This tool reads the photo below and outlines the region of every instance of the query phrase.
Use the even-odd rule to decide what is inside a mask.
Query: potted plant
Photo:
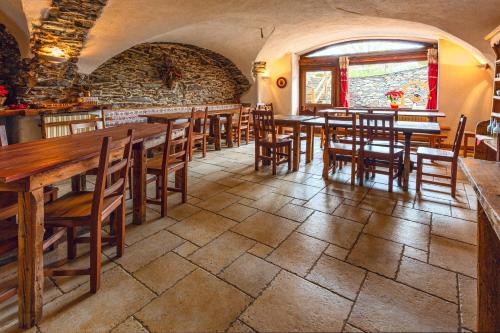
[[[385,95],[390,102],[390,105],[392,109],[398,109],[399,107],[399,103],[402,98],[404,98],[404,92],[402,91],[398,91],[394,90],[386,93]]]

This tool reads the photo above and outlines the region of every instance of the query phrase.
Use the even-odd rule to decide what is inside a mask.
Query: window
[[[348,75],[349,92],[348,97],[349,105],[353,107],[387,107],[388,103],[384,93],[393,90],[399,90],[404,92],[404,101],[401,102],[403,107],[418,108],[425,108],[427,103],[428,89],[428,70],[427,61],[407,61],[409,62],[385,63],[355,65],[349,66]]]
[[[332,71],[306,71],[305,74],[305,104],[310,104],[314,105],[319,104],[332,104]]]
[[[416,50],[425,48],[426,44],[416,42],[384,40],[367,40],[365,41],[357,41],[333,45],[308,54],[307,57],[313,57],[334,56],[336,57],[346,55],[362,54],[386,52],[393,51]]]

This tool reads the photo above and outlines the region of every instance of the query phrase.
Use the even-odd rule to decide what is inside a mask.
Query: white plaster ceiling
[[[79,60],[79,70],[84,73],[89,73],[111,57],[137,44],[154,41],[177,42],[191,44],[217,52],[232,60],[246,75],[250,76],[251,63],[256,59],[269,61],[289,52],[299,53],[338,41],[363,37],[379,37],[439,39],[449,39],[467,48],[480,58],[492,60],[494,55],[484,37],[500,23],[500,0],[293,0],[108,0],[108,4],[90,32],[88,40]],[[15,3],[22,2],[28,27],[38,19],[38,13],[49,4],[51,0],[0,0]],[[265,38],[261,38],[260,28],[263,28]]]

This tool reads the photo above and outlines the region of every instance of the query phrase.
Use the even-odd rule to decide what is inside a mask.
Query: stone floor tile
[[[432,229],[432,234],[456,240],[475,245],[477,245],[477,223],[472,222],[448,216],[445,216],[437,214],[433,214]]]
[[[216,239],[208,244],[202,247],[189,256],[189,260],[190,260],[214,274],[217,274],[254,245],[255,241],[249,239],[238,234],[229,231],[226,232]]]
[[[346,324],[344,328],[343,333],[363,333],[363,331],[349,324]]]
[[[258,299],[240,316],[241,320],[256,330],[264,332],[285,332],[296,331],[319,332],[340,332],[349,313],[352,302],[314,284],[285,271],[282,271]]]
[[[426,224],[430,226],[432,213],[425,211],[415,209],[398,205],[397,205],[394,210],[392,214],[393,216],[407,220],[411,221]]]
[[[300,206],[304,205],[307,201],[306,200],[298,199],[294,199],[291,201],[291,205],[292,204]]]
[[[375,213],[371,215],[368,223],[364,229],[364,232],[375,236],[396,242],[405,244],[423,250],[427,250],[429,241],[429,226],[422,224],[385,215]]]
[[[124,269],[130,272],[134,272],[150,262],[175,248],[184,242],[183,240],[177,236],[165,230],[163,230],[155,234],[138,242],[133,245],[126,248],[124,254],[121,258],[114,260],[117,264],[121,265]]]
[[[235,203],[217,212],[221,215],[234,220],[240,222],[244,220],[257,212],[257,209],[238,203]]]
[[[238,223],[208,211],[199,211],[199,212],[176,224],[168,228],[168,230],[181,237],[190,241],[198,246],[203,246],[230,228]]]
[[[273,187],[268,186],[260,184],[248,182],[245,182],[226,191],[227,192],[234,194],[254,200],[258,200],[263,196],[273,191]]]
[[[451,212],[452,216],[461,219],[467,220],[473,222],[477,222],[477,211],[453,206],[451,208]]]
[[[152,220],[148,220],[147,222],[140,225],[132,224],[128,225],[126,229],[125,238],[125,245],[129,246],[151,235],[178,222],[177,221],[167,217],[161,218],[158,214],[156,219]],[[149,208],[148,211],[152,211]]]
[[[380,213],[387,215],[391,215],[396,203],[394,200],[382,197],[366,196],[361,202],[359,206],[360,208]]]
[[[322,255],[312,270],[307,276],[307,279],[316,283],[341,295],[354,301],[358,292],[365,277],[366,271],[362,269],[339,260]]]
[[[236,286],[240,289],[253,297],[257,297],[260,293],[279,272],[280,268],[257,257],[250,254],[244,254],[235,261],[220,274],[221,278]]]
[[[477,331],[477,280],[460,274],[458,276],[458,286],[460,302],[460,306],[462,325],[468,329],[473,331]]]
[[[430,244],[429,263],[438,266],[473,277],[477,277],[477,246],[472,245],[433,235],[431,238]]]
[[[326,250],[325,249],[324,254],[341,260],[343,261],[345,260],[347,256],[349,251],[348,250],[332,244],[330,244]]]
[[[405,245],[404,248],[404,253],[403,251],[404,256],[419,260],[425,262],[427,262],[428,258],[428,252]]]
[[[351,313],[349,322],[365,331],[400,332],[404,331],[417,332],[456,332],[458,328],[457,311],[457,305],[453,304],[372,273],[369,273]]]
[[[200,179],[195,181],[197,183],[189,185],[189,193],[191,196],[199,198],[203,200],[217,195],[226,190],[230,189],[230,187],[217,183],[208,181],[204,181]]]
[[[330,214],[343,202],[343,198],[338,197],[330,195],[323,193],[318,193],[310,200],[303,206],[326,213]]]
[[[299,224],[290,220],[263,212],[258,212],[232,228],[233,231],[264,244],[273,247],[277,247]]]
[[[248,250],[247,252],[252,254],[258,257],[262,258],[266,258],[274,249],[271,247],[260,243],[256,243],[253,247]]]
[[[314,211],[305,207],[292,204],[285,204],[281,209],[276,212],[276,214],[285,218],[299,222],[302,222],[306,220],[313,212]]]
[[[223,192],[216,195],[218,196],[209,198],[198,203],[197,206],[203,209],[208,210],[214,212],[218,212],[234,203],[239,201],[242,198],[230,193]]]
[[[170,252],[164,255],[144,266],[133,274],[138,279],[154,291],[159,294],[169,288],[189,273],[196,269],[196,266],[192,264],[178,255],[172,252]]]
[[[187,203],[185,204],[181,204],[172,208],[167,210],[167,216],[179,221],[183,220],[187,218],[200,211],[200,208],[197,207]]]
[[[110,333],[148,333],[148,331],[143,327],[141,323],[140,323],[132,317],[129,317],[129,318],[118,326],[111,330]]]
[[[247,306],[251,302],[251,298],[225,282],[199,268],[190,274],[134,315],[150,332],[198,332],[225,331],[230,325]]]
[[[456,273],[451,272],[407,257],[403,257],[397,277],[397,281],[401,282],[436,296],[438,296],[454,303],[458,303],[457,294],[457,290]]]
[[[271,213],[275,213],[294,198],[289,197],[279,194],[274,193],[270,193],[262,197],[251,204],[251,207],[264,211]]]
[[[272,253],[268,256],[267,260],[281,267],[291,271],[301,276],[305,276],[310,269],[328,245],[327,243],[299,233],[293,233]]]
[[[273,192],[288,196],[294,198],[305,200],[309,200],[315,196],[322,188],[295,183],[289,182],[284,182],[276,188],[273,188]]]
[[[414,205],[414,208],[417,209],[426,211],[439,214],[451,216],[451,208],[450,204],[445,201],[429,197],[421,196],[416,198]]]
[[[85,284],[70,292],[58,298],[44,307],[44,314],[42,322],[39,326],[41,332],[106,332],[122,322],[149,302],[155,296],[152,292],[120,268],[116,267],[104,273],[101,278],[101,289],[94,295],[89,294],[89,284]]]
[[[196,245],[188,241],[186,241],[178,247],[173,250],[174,252],[183,257],[187,257],[198,249],[200,248]]]
[[[333,182],[328,185],[325,188],[322,192],[333,195],[339,197],[349,199],[356,201],[361,201],[368,191],[368,189],[364,187],[358,187],[360,186],[353,187],[350,185],[339,182]]]
[[[349,255],[347,260],[348,262],[386,276],[390,278],[395,278],[399,262],[403,249],[403,245],[389,241],[366,234],[362,234],[358,241]]]
[[[352,247],[363,227],[363,225],[349,220],[319,212],[315,212],[302,224],[298,230],[300,232],[308,235],[334,244],[348,249]]]
[[[370,218],[371,213],[370,211],[344,204],[339,205],[332,214],[333,215],[337,216],[365,224],[368,220],[369,216]]]
[[[236,320],[226,332],[229,333],[255,333],[255,331],[247,325],[241,321],[240,320]]]

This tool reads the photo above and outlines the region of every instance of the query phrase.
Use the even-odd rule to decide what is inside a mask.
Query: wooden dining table
[[[133,152],[134,162],[132,175],[134,187],[133,202],[133,222],[138,225],[145,221],[146,213],[146,155],[147,149],[157,146],[165,142],[167,125],[163,124],[136,123],[56,138],[39,140],[0,147],[0,191],[13,191],[18,193],[18,310],[19,324],[20,328],[30,328],[39,322],[42,316],[44,274],[42,245],[44,234],[44,212],[43,187],[77,176],[98,167],[100,151],[103,138],[108,136],[114,139],[126,137],[128,129],[134,129]]]
[[[441,134],[440,124],[436,122],[425,122],[403,121],[394,121],[394,130],[404,134],[404,155],[403,186],[403,191],[408,191],[410,167],[411,162],[410,158],[411,138],[413,134]],[[313,145],[314,143],[312,139],[313,135],[314,127],[325,127],[325,118],[321,117],[307,120],[302,123],[307,126],[307,137],[306,154],[307,156],[306,161],[312,160]],[[352,125],[352,121],[332,121],[328,123],[333,127],[346,128],[350,128]]]
[[[208,116],[214,119],[216,123],[214,132],[215,140],[215,149],[220,151],[221,147],[221,143],[222,139],[220,129],[220,116],[226,117],[226,124],[233,124],[233,119],[235,114],[239,114],[240,110],[238,107],[234,109],[208,110]],[[191,118],[191,112],[170,112],[168,113],[146,115],[140,116],[148,119],[148,123],[166,123],[180,119]],[[226,143],[228,147],[233,147],[233,126],[226,126]]]
[[[398,116],[417,117],[427,118],[431,122],[436,122],[438,118],[445,118],[446,114],[442,112],[438,111],[424,110],[409,110],[411,111],[403,110],[398,110]],[[318,111],[318,115],[326,113],[331,113],[346,114],[346,112],[349,114],[365,114],[370,111],[367,109],[351,109],[347,110],[343,109],[326,109]],[[373,114],[393,114],[395,110],[383,109],[373,109]]]

